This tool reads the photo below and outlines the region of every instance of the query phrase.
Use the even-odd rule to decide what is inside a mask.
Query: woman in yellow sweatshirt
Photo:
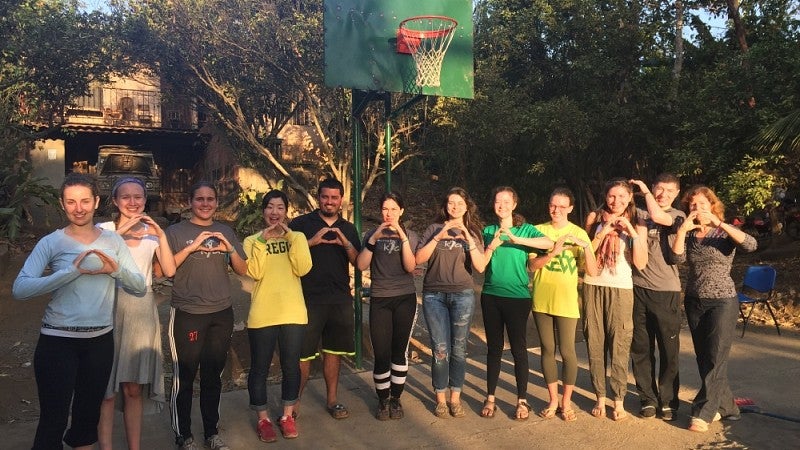
[[[283,412],[278,422],[283,438],[290,439],[298,436],[293,411],[299,395],[300,379],[299,359],[307,320],[307,313],[300,280],[313,267],[307,241],[303,233],[291,231],[286,224],[288,198],[283,191],[273,190],[264,195],[262,207],[266,228],[244,240],[244,248],[247,255],[248,275],[255,280],[248,320],[248,334],[251,352],[251,367],[248,378],[250,408],[256,411],[258,416],[257,432],[260,440],[271,443],[276,440],[276,434],[268,417],[266,380],[276,344],[279,343],[279,353],[282,372],[282,396]]]

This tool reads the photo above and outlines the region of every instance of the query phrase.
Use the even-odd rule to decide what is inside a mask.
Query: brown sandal
[[[494,418],[497,407],[494,402],[487,399],[483,404],[483,408],[480,415],[485,418]]]
[[[564,421],[569,422],[575,421],[577,420],[577,416],[576,412],[572,409],[565,409],[561,411],[561,417]]]
[[[518,402],[515,415],[515,420],[523,421],[528,420],[531,409],[530,405],[525,400],[521,400],[523,401]]]

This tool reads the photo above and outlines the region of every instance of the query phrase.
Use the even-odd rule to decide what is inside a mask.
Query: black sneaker
[[[390,419],[389,402],[391,401],[388,399],[379,399],[378,409],[376,413],[376,417],[378,420],[385,421]]]
[[[643,418],[650,418],[655,417],[656,413],[656,409],[655,406],[651,405],[646,405],[641,408],[640,412],[640,416]]]
[[[666,407],[661,409],[661,416],[662,420],[667,421],[671,421],[675,420],[675,412],[672,408]]]
[[[404,417],[404,413],[403,408],[398,398],[391,398],[389,401],[389,415],[391,419],[401,419]]]

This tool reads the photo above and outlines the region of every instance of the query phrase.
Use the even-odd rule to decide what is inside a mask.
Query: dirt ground
[[[10,424],[18,422],[35,422],[38,417],[37,391],[33,374],[32,361],[43,310],[48,300],[46,296],[22,302],[13,300],[10,292],[12,284],[27,254],[24,246],[20,249],[0,249],[0,424]],[[800,241],[778,240],[770,248],[751,254],[737,256],[733,273],[734,280],[740,280],[747,264],[772,264],[778,272],[777,300],[779,320],[783,329],[796,331],[800,330],[800,294],[797,282],[800,276]],[[234,296],[235,321],[236,325],[226,378],[226,390],[245,389],[246,373],[249,368],[249,351],[244,327],[252,284],[245,279],[233,276],[231,280]],[[159,309],[164,327],[169,311],[168,298],[169,286],[159,286],[161,304]],[[752,321],[766,330],[773,325],[771,319],[763,310],[754,314]],[[171,374],[171,365],[165,364],[167,387]],[[413,352],[420,354],[425,351],[423,344]],[[776,448],[783,447],[776,441]],[[483,335],[479,329],[476,334]],[[166,329],[163,334],[166,338]]]

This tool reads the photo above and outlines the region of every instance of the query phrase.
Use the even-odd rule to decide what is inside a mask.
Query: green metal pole
[[[361,202],[362,180],[361,181],[362,144],[361,140],[362,134],[360,119],[361,113],[355,114],[356,103],[355,99],[356,95],[354,90],[352,98],[354,112],[351,116],[352,124],[352,137],[353,157],[352,161],[353,173],[353,187],[354,223],[359,239],[361,236]],[[361,272],[355,267],[354,274],[355,296],[354,306],[355,314],[355,359],[356,369],[360,370],[363,366],[363,361],[362,338],[363,334],[362,287],[362,281]]]

